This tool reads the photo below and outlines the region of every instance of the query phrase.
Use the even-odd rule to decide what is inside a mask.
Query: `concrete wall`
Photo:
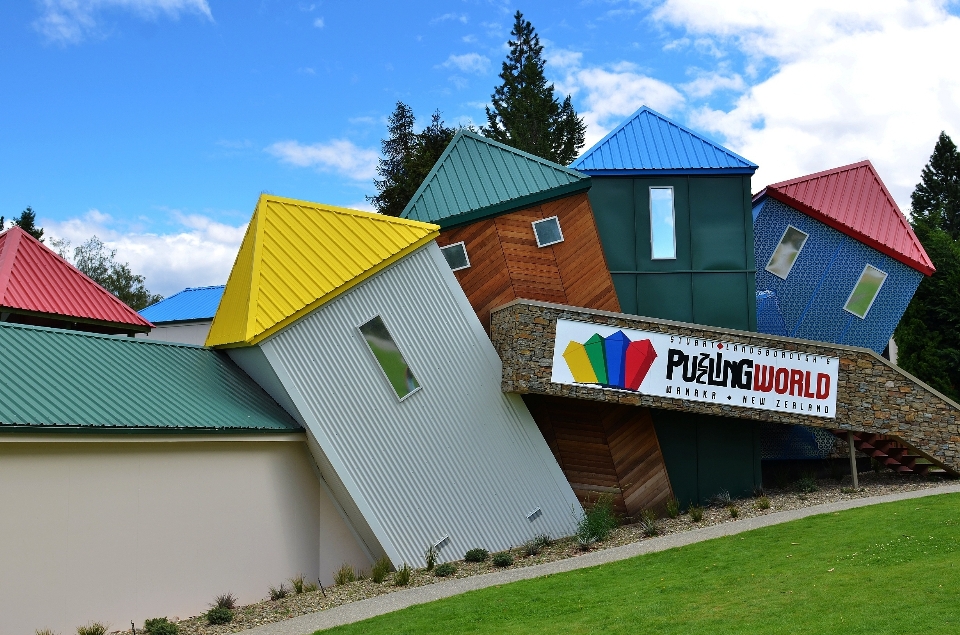
[[[140,627],[146,617],[185,617],[202,613],[217,594],[233,592],[244,604],[265,598],[269,588],[299,573],[331,583],[333,572],[344,562],[367,567],[369,563],[324,487],[301,434],[266,437],[259,435],[226,441],[174,435],[146,437],[45,434],[44,435],[0,435],[0,633],[31,633],[41,627],[65,634],[94,619],[110,623],[113,629],[129,628],[131,619]]]
[[[203,346],[213,320],[208,321],[199,321],[174,324],[164,324],[158,325],[148,334],[137,334],[137,338],[148,338],[154,340],[199,345]]]

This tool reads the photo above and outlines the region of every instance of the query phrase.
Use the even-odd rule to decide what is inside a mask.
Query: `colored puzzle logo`
[[[620,330],[605,338],[596,333],[584,343],[570,341],[562,354],[576,383],[602,384],[601,385],[632,390],[638,390],[657,356],[650,339],[632,341]]]

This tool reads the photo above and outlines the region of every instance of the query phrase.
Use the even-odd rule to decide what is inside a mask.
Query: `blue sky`
[[[761,165],[753,187],[870,157],[903,207],[941,128],[960,136],[960,70],[923,60],[960,59],[960,25],[955,4],[931,1],[831,2],[820,0],[796,4],[735,0],[721,4],[699,0],[547,2],[377,2],[357,3],[190,0],[41,0],[0,6],[0,75],[5,89],[0,122],[0,212],[9,218],[31,204],[50,234],[78,242],[96,232],[147,278],[149,287],[167,295],[187,286],[224,282],[246,223],[260,191],[359,208],[373,191],[372,174],[387,116],[398,99],[409,103],[422,120],[438,107],[449,123],[483,123],[483,107],[496,83],[515,9],[520,8],[547,44],[548,73],[588,122],[588,142],[593,142],[644,103],[708,134]]]

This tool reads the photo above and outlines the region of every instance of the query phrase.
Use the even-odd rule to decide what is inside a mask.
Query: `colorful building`
[[[153,323],[154,329],[150,334],[142,336],[161,341],[167,341],[203,345],[205,341],[224,290],[224,285],[203,287],[187,288],[140,311],[141,316]]]
[[[767,315],[761,322],[764,332],[861,347],[883,352],[923,276],[934,273],[933,264],[871,163],[864,161],[766,186],[753,200],[753,208],[759,309]]]

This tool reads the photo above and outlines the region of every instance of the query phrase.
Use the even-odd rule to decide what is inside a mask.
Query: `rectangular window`
[[[441,251],[452,271],[456,271],[467,268],[471,266],[467,253],[464,242],[459,242],[453,244],[441,247]]]
[[[868,264],[864,269],[859,278],[844,307],[845,310],[860,318],[864,319],[871,308],[887,276],[886,273]]]
[[[359,327],[360,332],[397,395],[401,400],[421,387],[387,329],[385,324],[379,315]]]
[[[555,216],[533,222],[532,224],[537,244],[540,248],[562,242],[564,239],[560,227],[558,217]]]
[[[676,259],[676,251],[675,218],[674,201],[674,191],[672,187],[649,187],[650,201],[651,241],[651,258],[655,260],[662,259]]]
[[[782,279],[787,278],[799,254],[808,238],[808,234],[788,224],[766,267],[767,271]]]

